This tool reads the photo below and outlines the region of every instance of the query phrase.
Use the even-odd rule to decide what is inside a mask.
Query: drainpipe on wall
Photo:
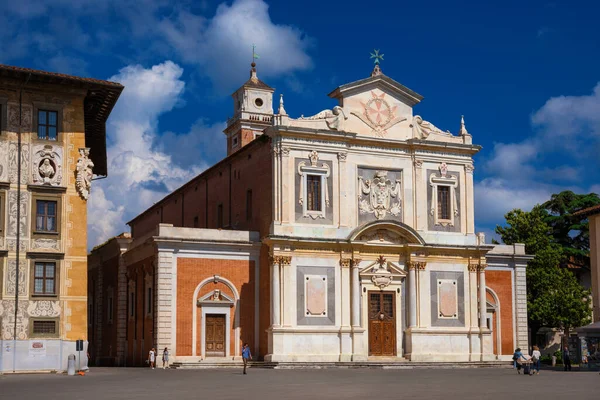
[[[22,97],[23,89],[27,84],[32,74],[28,74],[26,80],[19,90],[19,125],[18,130],[17,163],[17,210],[16,253],[15,300],[14,324],[13,335],[13,373],[16,369],[16,354],[17,328],[18,306],[20,272],[20,225],[21,186],[21,168],[22,156],[21,152],[22,144]]]

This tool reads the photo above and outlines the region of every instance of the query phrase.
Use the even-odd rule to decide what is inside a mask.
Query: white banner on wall
[[[29,356],[46,356],[46,345],[45,341],[38,340],[34,341],[32,339],[29,344]]]

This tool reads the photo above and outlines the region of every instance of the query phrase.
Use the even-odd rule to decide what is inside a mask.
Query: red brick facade
[[[239,301],[240,313],[240,337],[236,338],[234,332],[234,316],[237,311],[234,306],[231,311],[230,318],[230,353],[234,355],[236,346],[241,346],[242,342],[254,343],[255,278],[254,261],[231,260],[196,258],[180,258],[177,262],[177,348],[178,356],[192,356],[193,321],[192,312],[197,312],[197,324],[196,331],[197,349],[201,349],[202,336],[201,338],[202,307],[194,307],[194,293],[201,282],[216,275],[229,281],[234,285],[240,297]],[[223,293],[232,298],[236,297],[230,288],[220,282],[215,283],[209,282],[201,288],[196,298],[196,300],[216,289],[220,289]]]
[[[511,271],[503,271],[487,270],[485,274],[486,276],[486,286],[493,290],[496,294],[500,303],[500,313],[501,339],[502,344],[501,346],[502,354],[512,354],[514,350],[513,329],[513,297],[512,278]],[[490,300],[490,295],[488,292],[488,300]]]

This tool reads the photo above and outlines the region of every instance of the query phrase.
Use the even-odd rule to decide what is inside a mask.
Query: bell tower
[[[234,116],[227,121],[227,126],[224,132],[227,137],[227,155],[233,154],[258,136],[262,134],[263,130],[272,124],[273,118],[273,107],[272,100],[274,89],[257,78],[256,63],[252,61],[250,75],[250,79],[243,84],[237,91],[232,94],[234,102]]]

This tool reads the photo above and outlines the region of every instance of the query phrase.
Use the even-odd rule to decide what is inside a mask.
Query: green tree
[[[589,224],[587,218],[573,214],[581,210],[600,204],[600,198],[596,193],[584,194],[576,194],[571,191],[564,191],[560,193],[552,195],[550,200],[541,205],[546,212],[544,220],[551,228],[553,241],[562,247],[565,257],[581,261],[584,265],[589,266]]]
[[[551,215],[544,206],[536,205],[529,213],[516,208],[505,215],[507,226],[497,226],[495,230],[506,244],[524,243],[527,253],[536,256],[528,264],[527,281],[528,317],[533,334],[542,326],[564,328],[566,333],[573,327],[584,325],[590,321],[591,310],[586,300],[590,294],[582,287],[572,272],[560,266],[565,259],[566,253],[563,244],[554,238],[554,229],[546,221]]]

